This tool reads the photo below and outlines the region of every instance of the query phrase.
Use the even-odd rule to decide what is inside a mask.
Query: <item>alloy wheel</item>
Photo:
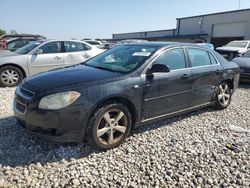
[[[16,84],[19,80],[19,75],[17,71],[10,69],[6,69],[8,70],[3,71],[1,75],[1,78],[2,82],[6,84],[7,85],[12,85]]]
[[[218,99],[219,103],[223,106],[227,106],[230,101],[231,96],[230,93],[230,89],[226,83],[222,83],[221,85],[220,83],[219,90]]]
[[[99,141],[100,142],[105,145],[110,146],[108,145],[112,145],[120,141],[123,137],[127,130],[128,126],[128,119],[124,113],[121,110],[117,109],[111,109],[104,113],[98,124],[97,130],[96,134]]]

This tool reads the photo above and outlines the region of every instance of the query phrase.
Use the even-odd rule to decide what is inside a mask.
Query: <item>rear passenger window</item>
[[[217,62],[213,55],[210,53],[209,52],[210,61],[211,59],[211,64],[217,64]]]
[[[187,51],[189,55],[192,67],[197,67],[202,66],[211,65],[210,58],[208,52],[204,50],[198,49],[187,49]]]
[[[86,49],[85,50],[85,45],[83,43],[75,42],[64,42],[65,50],[65,52],[76,52],[85,51]]]
[[[160,57],[159,56],[155,62],[157,64],[163,64],[169,67],[170,70],[176,70],[181,69],[186,67],[186,65],[184,53],[182,49],[174,49],[164,52]]]

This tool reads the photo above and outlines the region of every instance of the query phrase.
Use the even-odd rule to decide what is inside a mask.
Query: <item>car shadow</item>
[[[69,161],[73,159],[77,159],[86,157],[93,153],[98,153],[103,151],[98,150],[86,144],[81,144],[73,143],[67,144],[59,143],[55,143],[38,138],[32,135],[27,132],[18,124],[13,116],[9,117],[0,119],[0,165],[16,167],[17,166],[23,166],[38,162],[42,164],[56,162],[64,160]],[[154,123],[141,126],[133,130],[131,134],[134,136],[141,133],[162,127],[167,126],[171,126],[175,122],[180,121],[186,118],[197,115],[214,110],[213,108],[205,108],[203,109],[186,114],[177,116],[160,121]]]

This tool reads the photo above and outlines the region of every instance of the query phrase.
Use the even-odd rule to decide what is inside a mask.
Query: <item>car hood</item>
[[[238,52],[240,50],[244,50],[244,48],[232,47],[228,47],[224,46],[226,47],[220,47],[216,48],[216,50],[221,51],[229,51]]]
[[[250,68],[250,58],[240,57],[238,58],[234,58],[232,61],[236,63],[237,65],[238,63],[238,66],[242,68],[245,67]]]
[[[36,88],[40,91],[56,90],[58,88],[63,88],[67,89],[75,87],[81,85],[81,86],[86,85],[93,82],[94,81],[102,81],[102,82],[106,79],[118,77],[124,74],[121,73],[113,72],[91,67],[84,65],[79,65],[77,66],[76,66],[60,69],[55,70],[44,73],[38,74],[28,78],[24,81],[22,86],[27,89],[32,88]]]
[[[20,54],[13,52],[12,52],[8,50],[0,50],[0,58],[3,57],[7,57],[20,55]]]

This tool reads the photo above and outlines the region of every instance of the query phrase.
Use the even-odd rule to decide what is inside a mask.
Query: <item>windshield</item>
[[[35,48],[41,44],[43,43],[40,41],[36,41],[34,42],[33,42],[15,51],[16,53],[21,54],[27,54]]]
[[[235,42],[231,42],[226,45],[228,47],[232,47],[245,48],[247,46],[247,42],[237,42],[233,41]]]
[[[85,65],[110,71],[115,72],[128,73],[133,71],[142,65],[157,49],[154,47],[145,46],[141,45],[124,45],[112,49],[105,52],[91,59],[85,63]]]
[[[243,56],[244,57],[250,58],[250,51],[246,52]]]
[[[95,41],[84,41],[87,42],[88,44],[95,45],[100,45],[100,43]]]

